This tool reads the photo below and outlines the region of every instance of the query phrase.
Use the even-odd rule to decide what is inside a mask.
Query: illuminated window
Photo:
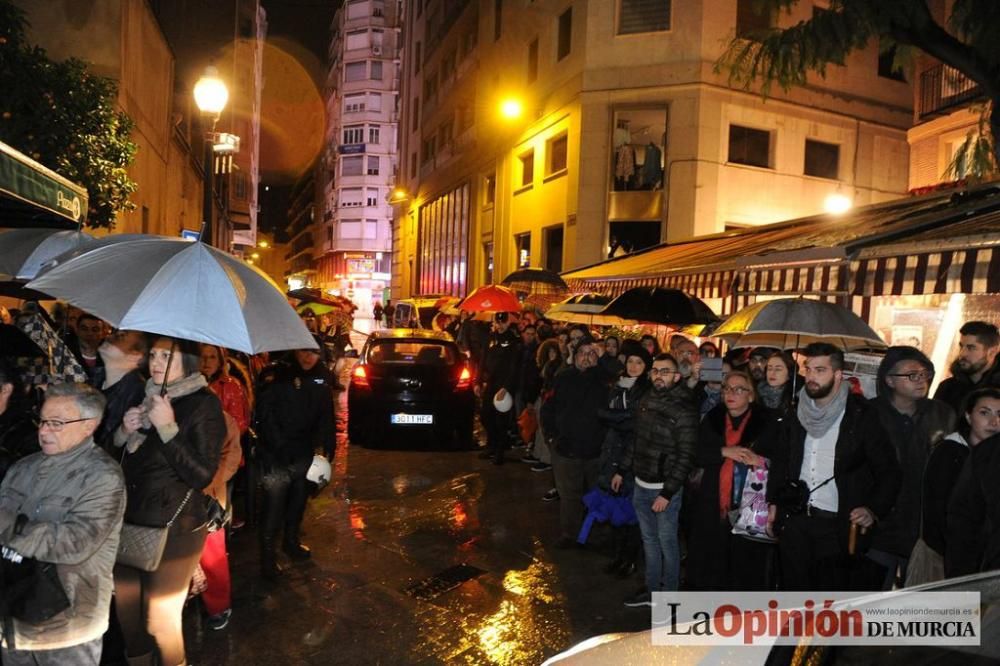
[[[517,266],[520,268],[529,267],[531,263],[531,232],[514,235],[514,239],[517,259]]]

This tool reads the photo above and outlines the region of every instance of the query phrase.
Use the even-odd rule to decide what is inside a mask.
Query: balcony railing
[[[941,64],[920,73],[920,95],[918,112],[921,119],[949,112],[982,96],[982,91],[979,85],[961,72],[947,65]]]

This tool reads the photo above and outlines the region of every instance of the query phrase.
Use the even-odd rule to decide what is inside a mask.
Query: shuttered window
[[[620,0],[618,34],[631,34],[670,30],[671,0]]]

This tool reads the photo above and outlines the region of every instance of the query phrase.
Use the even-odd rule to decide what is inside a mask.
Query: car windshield
[[[453,347],[433,341],[387,340],[374,343],[368,351],[367,360],[368,364],[423,364],[454,365],[457,360],[457,353]]]

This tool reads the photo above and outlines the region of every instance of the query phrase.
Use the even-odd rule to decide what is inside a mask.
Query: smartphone
[[[707,382],[720,383],[724,380],[722,366],[723,358],[704,358],[701,363],[700,380]]]

